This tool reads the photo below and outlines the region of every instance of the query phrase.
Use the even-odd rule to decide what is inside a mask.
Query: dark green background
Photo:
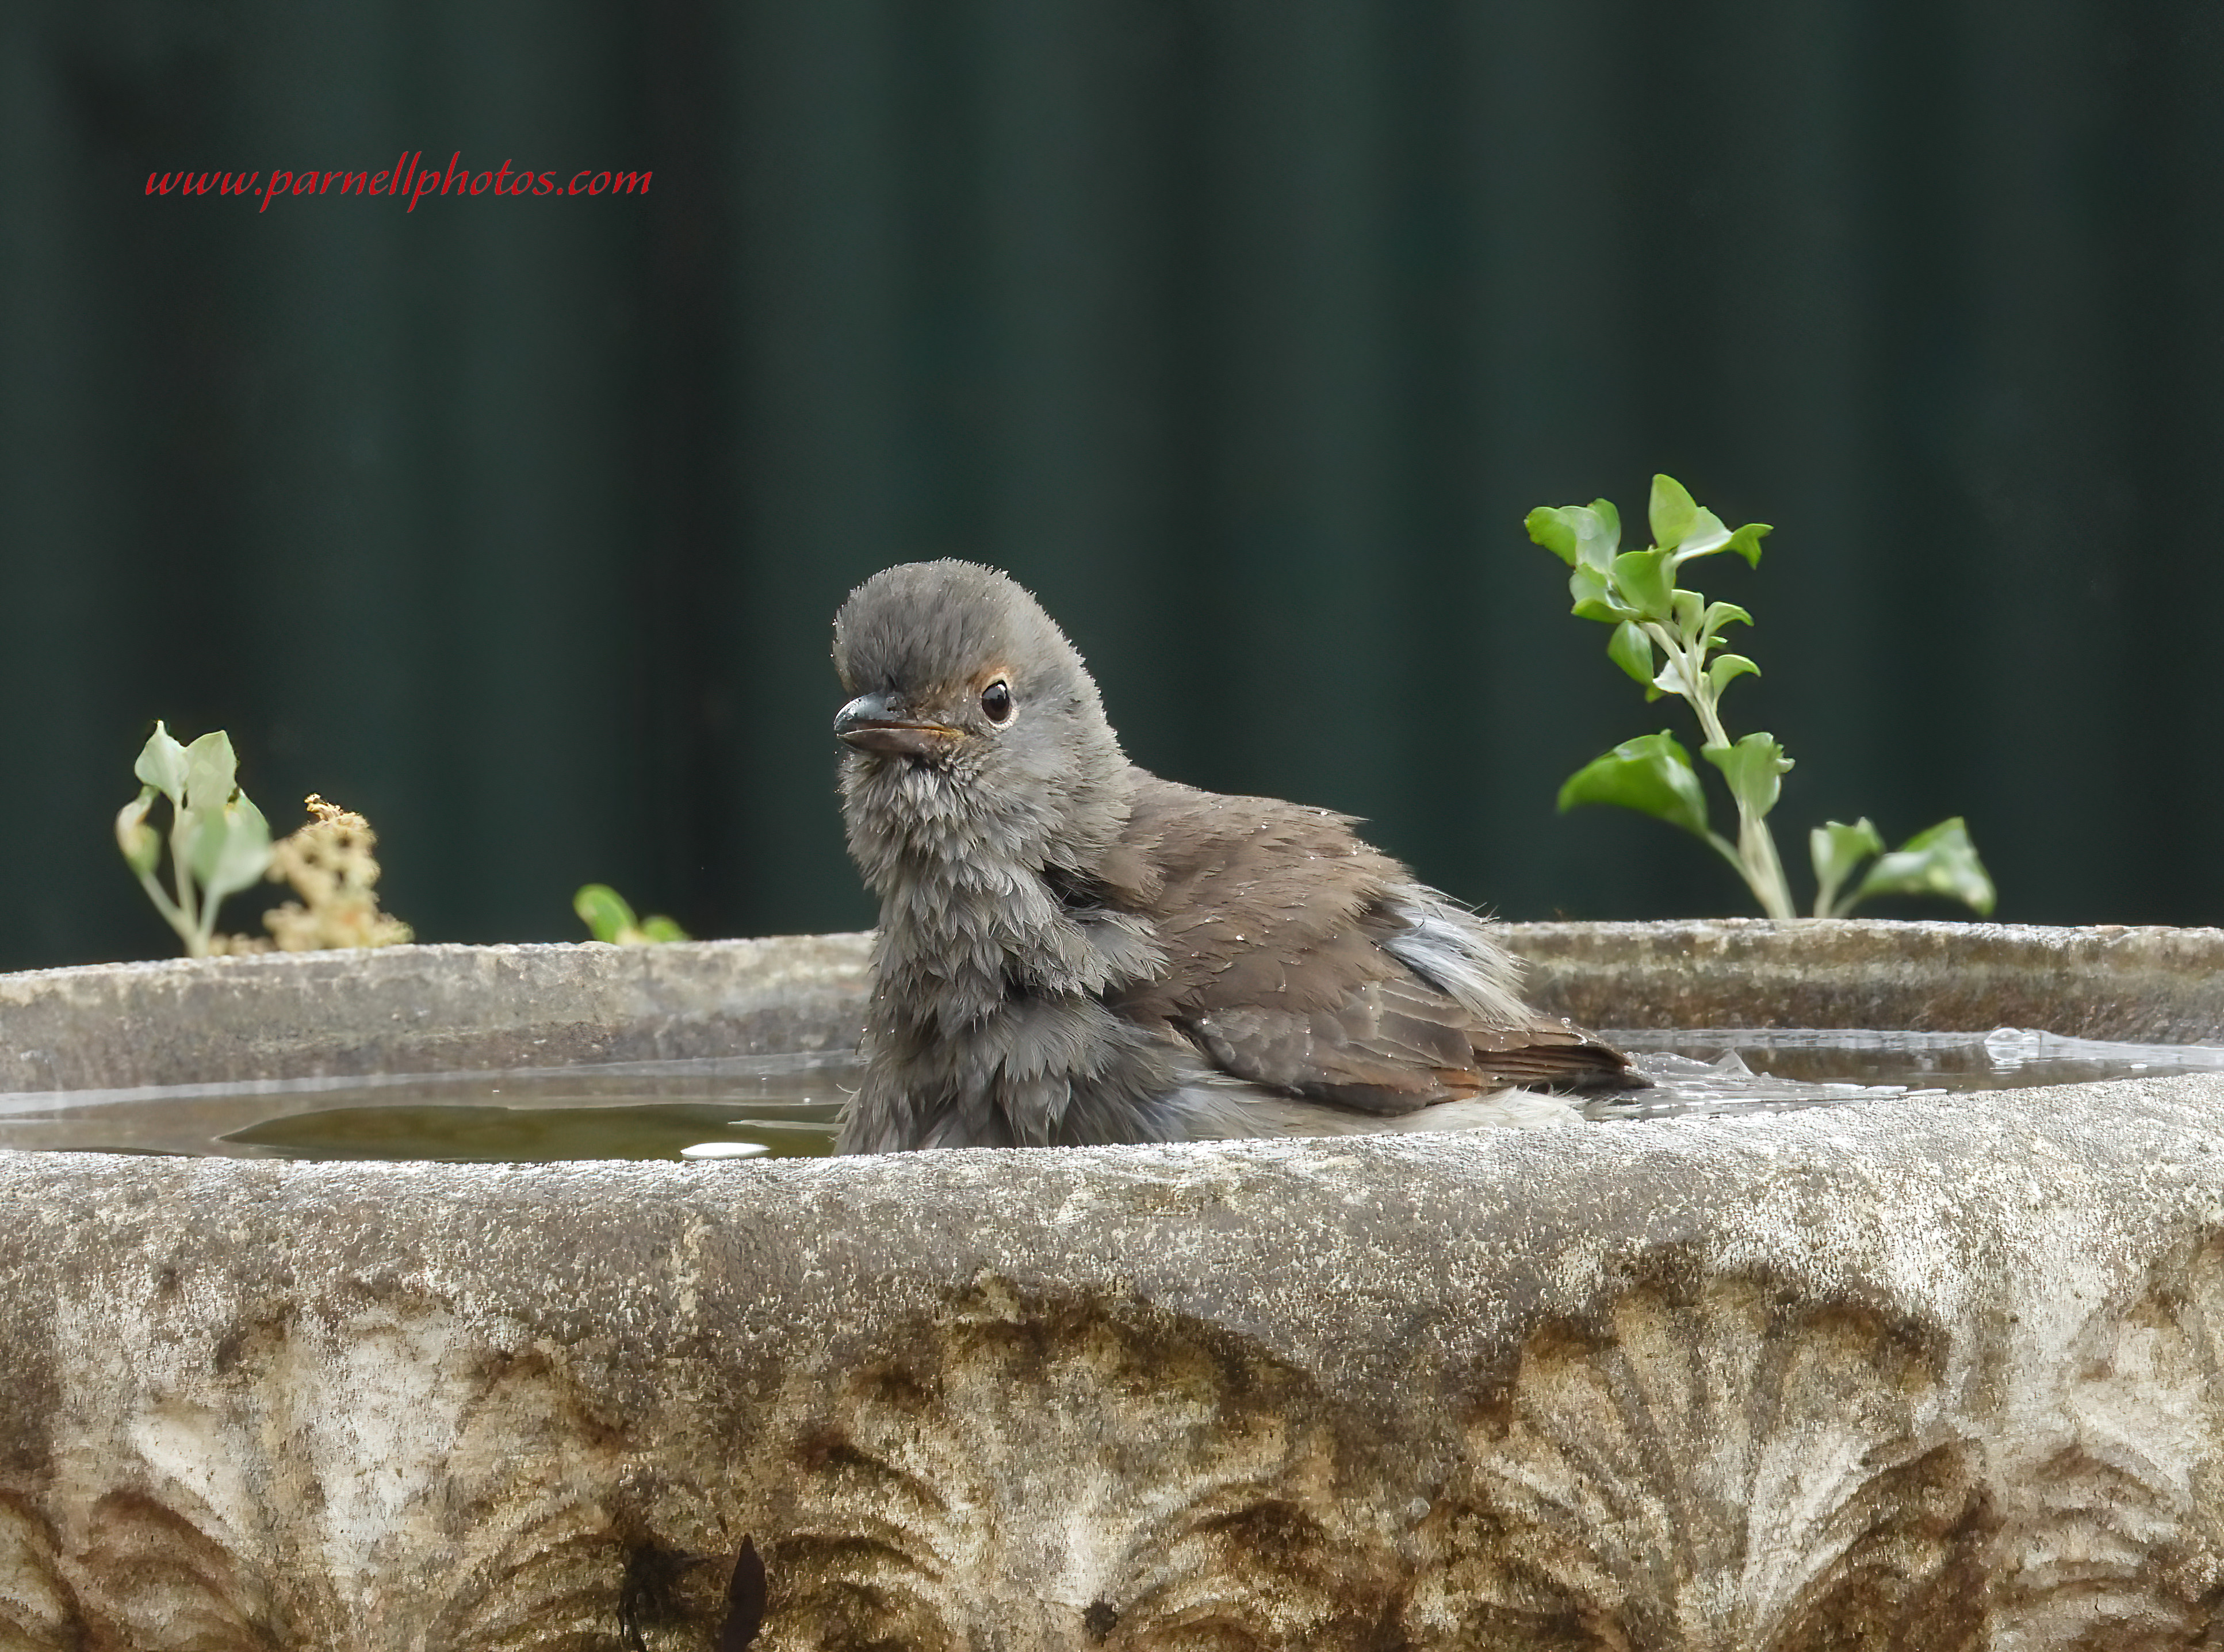
[[[1004,564],[1038,591],[1090,657],[1132,754],[1172,776],[1348,809],[1434,882],[1518,917],[1747,911],[1730,874],[1689,838],[1618,811],[1553,814],[1557,782],[1608,744],[1683,716],[1640,702],[1519,524],[1529,506],[1611,495],[1636,517],[1650,472],[1666,469],[1728,518],[1778,524],[1759,573],[1709,564],[1703,584],[1759,615],[1731,725],[1774,730],[1798,759],[1776,820],[1802,890],[1808,827],[1867,811],[1893,837],[1963,812],[2016,920],[2224,922],[2217,842],[2221,563],[2215,491],[2224,425],[2224,16],[2214,4],[2016,0],[1529,0],[1503,5],[1288,0],[587,5],[18,0],[0,9],[0,965],[32,966],[171,950],[109,835],[148,721],[232,732],[249,790],[282,829],[310,789],[368,812],[382,834],[389,905],[430,940],[566,937],[572,888],[597,878],[709,935],[848,927],[869,918],[839,846],[826,622],[853,583],[888,562],[953,552]],[[238,201],[144,197],[149,170],[379,168],[406,148],[475,167],[653,168],[648,199]]]

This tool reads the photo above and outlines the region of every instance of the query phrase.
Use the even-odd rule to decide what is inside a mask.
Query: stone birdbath
[[[470,1165],[0,1152],[0,1649],[1319,1649],[2205,1646],[2224,1631],[2224,1075],[2199,1073],[1779,1113],[1475,1134],[745,1163]],[[428,946],[50,971],[0,978],[0,1093],[73,1091],[840,1048],[859,1021],[865,938],[840,936],[643,948]],[[2083,1037],[2189,1042],[2224,1033],[2224,933],[1912,924],[1509,925],[1538,1001],[1592,1025],[2036,1028]]]

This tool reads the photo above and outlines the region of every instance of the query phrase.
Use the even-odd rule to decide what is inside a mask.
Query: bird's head
[[[873,576],[852,592],[835,618],[833,659],[848,700],[836,717],[833,731],[847,747],[842,786],[852,848],[869,874],[892,854],[921,851],[947,858],[972,854],[1033,867],[1088,868],[1115,838],[1126,819],[1132,785],[1128,766],[1080,654],[1031,595],[1000,571],[948,559],[894,566]]]

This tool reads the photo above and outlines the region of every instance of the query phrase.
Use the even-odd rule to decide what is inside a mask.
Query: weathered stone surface
[[[0,976],[0,1094],[401,1071],[434,1072],[851,1047],[862,1022],[869,935],[849,934],[623,948],[595,945],[403,946],[362,954],[313,953],[80,967]],[[2022,1025],[2074,1036],[2180,1042],[2224,1033],[2224,931],[1847,921],[1788,925],[1756,920],[1660,923],[1505,924],[1506,942],[1527,961],[1529,993],[1539,1004],[1593,1026],[1852,1026],[1962,1031]]]
[[[2129,1041],[2189,1042],[2224,1034],[2224,930],[2111,926],[2074,929],[1984,924],[1846,920],[1779,924],[1759,918],[1635,924],[1529,924],[1505,925],[1507,943],[1527,962],[1527,989],[1537,1002],[1587,1025],[1659,1027],[1750,1026],[1983,1031],[2003,1025],[2041,1028],[2061,1035]]]
[[[0,1157],[0,1344],[7,1346],[0,1583],[28,1645],[622,1646],[622,1603],[668,1617],[667,1644],[710,1644],[725,1569],[745,1534],[765,1555],[774,1609],[766,1645],[1050,1646],[1115,1644],[1765,1646],[2199,1642],[2223,1575],[2224,1187],[2215,1144],[2224,1080],[2203,1076],[1988,1097],[1984,1109],[1905,1103],[1773,1117],[1498,1135],[733,1165],[475,1168]]]
[[[0,975],[0,1094],[403,1072],[436,1073],[854,1047],[862,1018],[869,935],[856,934],[625,947],[597,944],[408,945],[356,953],[316,952],[89,966]]]
[[[744,1537],[765,1560],[768,1648],[1882,1648],[2204,1646],[2224,1633],[2224,1075],[1771,1114],[1456,1136],[687,1165],[429,1166],[0,1155],[0,1648],[711,1648]],[[505,1025],[554,1027],[546,1005]]]

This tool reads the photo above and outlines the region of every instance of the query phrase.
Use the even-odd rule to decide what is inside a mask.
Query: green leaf
[[[1710,688],[1718,697],[1728,682],[1742,674],[1760,675],[1759,667],[1747,657],[1728,653],[1717,656],[1707,667],[1707,678]]]
[[[186,748],[169,735],[163,722],[159,721],[135,763],[134,776],[167,797],[175,808],[183,805],[186,776]]]
[[[1696,526],[1687,534],[1677,552],[1677,562],[1727,551],[1741,557],[1756,568],[1760,554],[1760,539],[1773,530],[1767,524],[1748,524],[1732,532],[1712,513],[1701,508]]]
[[[1810,832],[1810,848],[1818,886],[1815,911],[1819,917],[1842,915],[1835,902],[1837,891],[1863,860],[1883,852],[1883,839],[1866,816],[1851,827],[1834,821]]]
[[[1695,508],[1695,516],[1675,551],[1677,563],[1728,551],[1745,558],[1749,565],[1757,566],[1760,553],[1760,539],[1772,530],[1767,524],[1748,524],[1733,533],[1714,513],[1702,507]]]
[[[1641,684],[1650,685],[1653,672],[1654,646],[1636,623],[1624,621],[1617,625],[1608,646],[1608,657],[1630,677]]]
[[[152,873],[158,861],[161,849],[160,837],[145,820],[159,789],[150,784],[143,785],[138,798],[120,810],[114,826],[120,849],[135,875],[144,877]]]
[[[610,886],[591,883],[577,891],[573,902],[575,912],[587,925],[594,941],[617,944],[624,934],[637,929],[635,916],[630,905]]]
[[[1882,856],[1868,873],[1848,906],[1878,894],[1927,894],[1960,900],[1983,916],[1993,911],[1997,893],[1970,841],[1963,818],[1956,816],[1915,835],[1899,849]]]
[[[224,853],[205,880],[209,902],[216,902],[263,879],[272,861],[272,835],[265,816],[242,791],[227,808],[231,828]]]
[[[1663,820],[1703,837],[1708,835],[1705,802],[1689,754],[1667,730],[1622,743],[1576,772],[1560,789],[1557,806],[1563,810],[1583,804],[1605,804],[1631,809]]]
[[[1752,615],[1740,606],[1725,602],[1715,602],[1707,607],[1700,628],[1702,640],[1711,645],[1723,627],[1732,621],[1746,623],[1749,627],[1753,623]]]
[[[221,729],[203,735],[184,748],[184,807],[193,811],[218,809],[229,801],[237,789],[237,760],[227,734]]]
[[[1573,517],[1576,508],[1538,508],[1532,509],[1525,519],[1525,528],[1532,541],[1551,551],[1571,567],[1576,564],[1578,537]]]
[[[237,785],[237,760],[226,732],[218,729],[202,735],[184,748],[183,804],[180,807],[178,829],[189,871],[204,892],[198,906],[205,930],[222,899],[258,880],[267,869],[271,857],[269,830],[264,817]]]
[[[1677,548],[1676,559],[1678,563],[1710,554],[1723,548],[1731,539],[1729,530],[1713,512],[1702,507],[1696,508],[1693,520]]]
[[[1742,812],[1756,819],[1765,817],[1777,802],[1780,790],[1780,776],[1794,766],[1771,735],[1763,732],[1745,735],[1733,746],[1703,746],[1701,755],[1722,772]]]
[[[1677,588],[1671,594],[1675,624],[1678,634],[1687,644],[1696,640],[1703,621],[1704,598],[1697,592]]]
[[[1657,473],[1652,479],[1648,513],[1653,544],[1663,552],[1677,549],[1697,520],[1698,509],[1691,495],[1674,478]]]
[[[1612,565],[1612,584],[1620,596],[1646,617],[1664,624],[1673,621],[1674,577],[1668,553],[1659,549],[1624,553],[1614,557]]]
[[[1735,531],[1723,548],[1741,556],[1753,567],[1757,567],[1761,553],[1760,539],[1773,530],[1772,525],[1754,523],[1743,526]]]
[[[1579,566],[1570,577],[1570,590],[1573,602],[1572,611],[1576,616],[1615,624],[1638,617],[1637,611],[1621,602],[1605,575],[1587,566]]]
[[[231,818],[224,809],[182,811],[176,831],[184,850],[185,863],[196,885],[205,886],[207,873],[221,857],[231,830]]]
[[[621,945],[634,945],[684,941],[690,937],[671,917],[657,914],[638,921],[629,904],[609,886],[591,883],[577,891],[573,903],[575,912],[586,923],[594,941]]]
[[[243,792],[237,792],[231,800],[216,810],[189,811],[186,843],[188,866],[205,892],[199,907],[205,923],[212,918],[217,905],[228,896],[262,879],[271,860],[271,839],[266,818]]]
[[[1608,502],[1600,500],[1589,507],[1538,508],[1524,521],[1532,539],[1552,551],[1571,567],[1589,567],[1603,573],[1611,561],[1621,538],[1618,514]]]

